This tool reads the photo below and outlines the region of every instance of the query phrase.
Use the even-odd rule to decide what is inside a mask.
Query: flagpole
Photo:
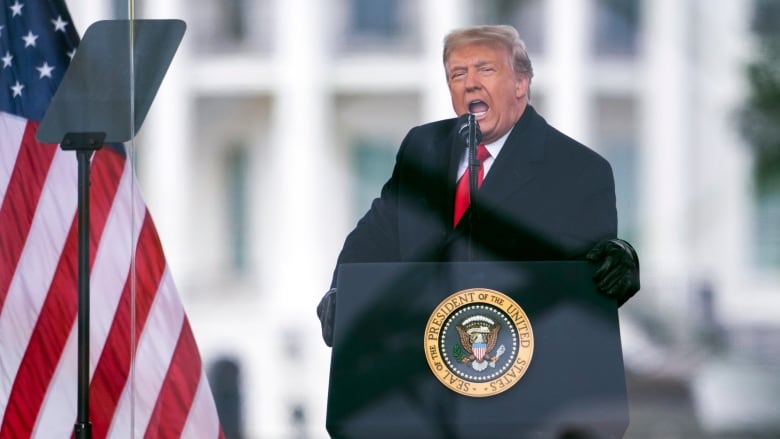
[[[101,147],[105,138],[105,133],[67,133],[61,144],[61,149],[76,151],[78,166],[78,294],[78,316],[77,320],[78,336],[78,371],[77,419],[74,428],[74,435],[76,439],[91,439],[92,435],[91,424],[89,420],[89,386],[90,382],[89,371],[89,332],[90,278],[89,254],[90,230],[90,198],[89,194],[90,178],[90,161],[93,153]]]

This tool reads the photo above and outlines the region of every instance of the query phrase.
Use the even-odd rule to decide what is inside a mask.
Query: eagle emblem
[[[484,288],[472,288],[455,292],[446,298],[432,311],[424,333],[424,351],[429,367],[439,382],[452,391],[470,397],[487,397],[506,391],[523,377],[531,361],[534,345],[534,338],[528,317],[519,305],[509,296],[501,292]]]
[[[504,345],[499,346],[494,355],[492,353],[496,346],[501,325],[497,323],[488,316],[478,314],[469,317],[463,320],[460,324],[456,325],[460,340],[460,344],[455,346],[455,356],[461,363],[470,364],[473,369],[479,372],[484,371],[488,366],[495,368],[496,362],[505,351]]]

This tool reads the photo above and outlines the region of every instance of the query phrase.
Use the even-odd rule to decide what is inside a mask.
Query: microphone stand
[[[470,113],[468,115],[468,134],[467,139],[469,178],[469,204],[471,211],[468,217],[468,237],[469,241],[468,248],[468,261],[473,260],[473,239],[474,219],[476,207],[476,196],[478,189],[478,175],[480,163],[477,159],[477,146],[479,141],[478,136],[481,137],[475,115]]]

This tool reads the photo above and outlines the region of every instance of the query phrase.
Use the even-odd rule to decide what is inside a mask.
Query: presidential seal
[[[533,354],[534,340],[530,322],[521,307],[507,295],[490,289],[474,288],[454,293],[439,304],[432,313],[425,328],[424,345],[426,359],[432,371],[439,381],[453,391],[471,397],[487,397],[506,391],[520,380],[527,370]]]

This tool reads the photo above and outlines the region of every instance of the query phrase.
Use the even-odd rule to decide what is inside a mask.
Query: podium
[[[471,262],[463,263],[395,263],[345,264],[340,267],[329,388],[326,427],[333,438],[621,438],[628,426],[628,408],[616,303],[596,292],[592,279],[593,266],[586,262]],[[503,337],[515,336],[520,341],[514,366],[487,365],[491,357],[505,359],[513,351],[511,342],[502,340],[500,349],[489,346],[480,371],[466,366],[479,350],[466,339],[459,343],[454,328],[465,334],[468,320],[496,321],[482,316],[465,319],[468,309],[482,309],[481,303],[465,304],[463,297],[490,296],[486,294],[468,294],[469,290],[507,296],[507,301],[493,297],[490,301],[515,304],[503,309],[517,321],[529,323],[529,336],[520,328],[503,329]],[[443,363],[449,364],[450,370],[435,369]],[[443,318],[444,311],[452,311],[452,319]],[[434,346],[442,346],[441,352],[433,353]],[[479,327],[470,334],[480,336]],[[481,333],[491,340],[486,329]]]

